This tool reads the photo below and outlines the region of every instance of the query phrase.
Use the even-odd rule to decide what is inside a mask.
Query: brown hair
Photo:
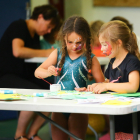
[[[62,54],[60,64],[59,62],[59,66],[61,69],[65,61],[65,57],[67,52],[67,49],[66,44],[64,38],[73,32],[77,33],[78,35],[82,36],[84,42],[86,42],[86,51],[84,53],[87,59],[87,68],[90,69],[91,69],[92,65],[91,51],[90,44],[91,35],[89,26],[87,22],[83,17],[77,16],[72,16],[66,20],[63,24],[59,33],[59,36],[58,37],[61,42],[61,46],[62,46],[61,50]],[[89,80],[92,80],[93,78],[93,77],[89,72],[88,75],[87,74]]]
[[[93,44],[95,40],[95,36],[96,38],[101,27],[104,23],[103,21],[99,20],[95,21],[90,23],[91,37],[91,44]]]
[[[52,29],[50,33],[44,35],[43,38],[51,44],[55,43],[56,38],[61,26],[62,26],[63,21],[62,20],[60,17],[54,29]]]
[[[118,20],[122,21],[122,22],[126,23],[126,24],[132,32],[133,30],[133,25],[125,18],[120,16],[116,16],[112,18],[111,21]]]
[[[116,44],[119,38],[122,41],[124,49],[125,49],[130,53],[134,55],[139,59],[140,59],[140,55],[136,39],[136,35],[132,32],[131,31],[128,27],[124,22],[117,20],[113,20],[115,21],[111,21],[107,23],[103,24],[99,32],[99,37],[102,34],[106,39],[112,43],[115,43]]]
[[[34,8],[33,12],[30,18],[36,20],[37,20],[39,15],[42,14],[45,20],[49,20],[52,19],[51,23],[55,25],[56,25],[59,19],[58,11],[51,5],[41,5],[43,6],[38,6]]]

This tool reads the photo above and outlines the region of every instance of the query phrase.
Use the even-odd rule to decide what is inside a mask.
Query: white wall
[[[78,15],[82,16],[89,22],[95,20],[100,20],[98,19],[105,21],[103,22],[108,22],[112,17],[116,16],[120,16],[124,17],[130,21],[130,23],[132,23],[134,28],[134,32],[138,35],[140,36],[140,6],[139,8],[131,7],[97,7],[93,6],[93,0],[65,0],[65,9],[66,15],[65,13],[65,18],[68,18],[70,14],[74,14],[73,13],[77,14],[77,9],[73,9],[76,7],[81,10],[78,11]],[[67,10],[66,6],[67,7],[70,6]]]
[[[48,4],[49,3],[48,0],[30,0],[31,6],[31,13],[33,11],[34,7],[45,4]]]

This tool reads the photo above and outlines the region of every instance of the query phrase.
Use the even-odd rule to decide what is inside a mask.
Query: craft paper
[[[138,93],[128,93],[124,94],[118,93],[111,93],[112,95],[117,96],[132,97],[140,97],[140,92],[136,92]]]
[[[101,104],[104,105],[130,105],[132,101],[131,100],[127,101],[120,101],[117,99],[115,100],[109,100],[104,103]]]
[[[0,93],[0,100],[12,101],[13,100],[22,100],[24,98],[20,98],[22,97],[18,94],[4,94]]]

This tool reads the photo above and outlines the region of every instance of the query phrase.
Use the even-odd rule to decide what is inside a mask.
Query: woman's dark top
[[[13,56],[12,47],[12,43],[13,39],[18,38],[23,40],[25,44],[24,46],[29,48],[38,49],[40,48],[39,36],[37,34],[32,38],[27,27],[26,21],[21,19],[16,21],[15,21],[12,23],[10,25],[6,30],[2,37],[0,41],[0,77],[6,74],[13,74],[17,75],[21,77],[27,78],[31,78],[34,77],[34,72],[36,68],[36,64],[30,63],[26,63],[25,64],[24,59],[17,58]]]

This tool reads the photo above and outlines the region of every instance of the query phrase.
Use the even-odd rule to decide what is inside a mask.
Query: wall
[[[31,11],[33,11],[34,7],[45,4],[48,4],[49,3],[48,0],[30,0],[31,6]]]
[[[76,15],[74,14],[81,16],[82,10],[81,8],[82,6],[81,0],[65,0],[64,3],[64,7],[65,11],[64,15],[66,20],[69,16],[74,15]]]
[[[82,16],[89,22],[94,20],[98,20],[98,19],[102,20],[106,22],[110,20],[112,17],[117,16],[122,16],[129,20],[131,24],[132,22],[134,29],[134,31],[135,33],[140,36],[140,18],[140,6],[139,8],[131,7],[97,7],[93,6],[93,0],[65,0],[65,9],[66,15],[65,13],[65,18],[68,18],[71,14],[75,14],[74,13]],[[70,7],[67,9],[68,5]],[[78,8],[75,8],[76,7]]]

